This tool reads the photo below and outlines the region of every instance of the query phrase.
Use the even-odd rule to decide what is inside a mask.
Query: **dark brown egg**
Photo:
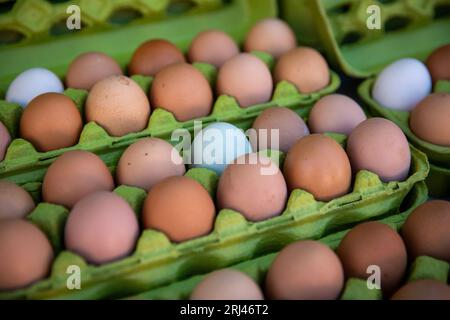
[[[29,214],[35,207],[34,201],[28,192],[21,187],[13,183],[6,180],[0,180],[0,219],[13,218],[23,218]]]
[[[434,280],[416,280],[408,283],[399,289],[391,298],[393,300],[450,300],[450,286],[444,283]]]
[[[445,80],[450,81],[450,43],[435,50],[427,59],[426,64],[429,70],[434,83],[439,80]]]

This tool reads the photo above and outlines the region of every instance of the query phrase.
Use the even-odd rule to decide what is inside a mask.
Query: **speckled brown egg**
[[[443,80],[450,81],[450,43],[436,49],[427,59],[426,64],[429,70],[434,83],[439,80]]]
[[[435,144],[450,147],[450,94],[446,93],[433,93],[424,99],[411,111],[409,123],[411,129],[415,135],[425,141]]]
[[[391,300],[450,300],[450,286],[444,283],[435,280],[427,279],[423,279],[409,282],[399,289],[391,298]]]
[[[280,150],[287,153],[295,143],[301,138],[309,134],[309,130],[302,118],[296,113],[288,108],[278,107],[272,107],[263,111],[255,120],[252,127],[255,131],[255,138],[251,140],[253,150],[262,150],[267,149]]]
[[[186,63],[179,63],[165,68],[156,74],[151,87],[150,94],[152,105],[156,108],[161,108],[173,113],[175,117],[178,121],[185,121],[209,115],[211,111],[213,100],[213,94],[209,83],[205,77],[201,72],[191,65]]]
[[[228,95],[235,98],[241,107],[245,108],[250,106],[267,102],[271,99],[273,88],[273,83],[270,71],[266,64],[261,60],[255,56],[247,53],[241,53],[226,62],[220,69],[217,77],[216,90],[218,95]]]
[[[280,57],[274,69],[274,79],[276,83],[284,80],[294,84],[301,93],[310,93],[318,91],[327,87],[330,81],[330,74],[327,63],[323,56],[317,51],[314,49],[306,47],[299,47],[287,52]]]
[[[211,64],[218,68],[220,67],[228,60],[239,53],[239,48],[233,39],[227,33],[217,30],[207,30],[197,35],[193,40],[189,48],[188,55],[190,62],[202,62]]]
[[[22,219],[5,219],[0,221],[0,291],[17,289],[29,286],[35,282],[44,278],[49,274],[54,255],[50,243],[42,231],[34,225]]]
[[[432,200],[421,205],[413,211],[404,224],[402,228],[401,233],[408,249],[408,253],[412,259],[419,256],[425,255],[450,262],[450,202],[443,200]]]
[[[185,58],[182,52],[173,44],[167,40],[159,39],[155,39],[145,42],[137,48],[133,55],[130,63],[128,69],[130,75],[139,74],[149,76],[154,76],[165,67],[176,63],[185,62]]]
[[[317,241],[309,241],[298,241],[287,246],[277,255],[270,268],[266,277],[266,293],[270,299],[297,300],[328,300],[337,299],[339,296],[344,284],[344,275],[342,266],[336,254],[327,246]]]
[[[35,148],[39,151],[44,152],[55,150],[72,146],[77,144],[83,126],[81,115],[73,101],[68,97],[59,93],[46,93],[38,96],[31,101],[24,110],[20,122],[20,136],[24,139],[32,143]]]
[[[61,205],[70,208],[74,206],[76,202],[93,192],[98,191],[111,191],[114,187],[114,181],[108,169],[103,161],[96,155],[90,152],[78,150],[66,152],[62,155],[51,164],[46,173],[43,180],[42,191],[42,196],[44,201]]]
[[[316,200],[323,201],[328,201],[343,195],[349,191],[351,184],[351,168],[349,160],[343,148],[335,141],[331,138],[324,135],[314,134],[301,138],[290,150],[285,159],[283,172],[290,190],[297,189],[302,189],[312,194]]]
[[[347,152],[350,159],[353,170],[355,174],[361,170],[368,170],[378,175],[382,181],[386,182],[393,181],[402,181],[406,179],[409,173],[411,161],[411,155],[407,139],[401,129],[391,121],[383,118],[371,118],[359,124],[352,132],[347,141]]]
[[[21,187],[13,183],[6,180],[0,180],[0,219],[13,218],[23,218],[29,214],[35,207],[34,201],[28,192]]]
[[[148,122],[151,109],[147,96],[138,84],[128,77],[122,76],[111,76],[96,83],[92,88],[87,98],[85,109],[87,122],[94,121],[103,128],[112,136],[122,136],[127,134],[141,131],[147,127]]]
[[[164,233],[171,241],[180,242],[206,235],[212,231],[215,216],[215,209],[213,201],[205,188],[198,182],[191,178],[184,176],[179,177],[169,177],[153,186],[145,200],[142,215],[144,228],[149,229],[155,229]]]
[[[155,138],[145,138],[134,143],[127,148],[122,155],[118,163],[116,171],[117,180],[118,184],[121,184],[138,187],[149,191],[153,185],[168,177],[175,176],[182,176],[185,172],[185,166],[182,158],[177,150],[169,143],[161,139]]]
[[[11,141],[11,137],[9,132],[6,126],[0,121],[0,162],[3,161],[6,154],[7,149]]]

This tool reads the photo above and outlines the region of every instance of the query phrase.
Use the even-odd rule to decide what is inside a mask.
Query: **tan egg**
[[[190,62],[202,62],[211,64],[218,68],[220,67],[228,60],[239,53],[239,48],[233,39],[227,33],[217,30],[207,30],[197,35],[193,40],[189,48],[188,55]]]
[[[0,220],[8,218],[23,218],[29,214],[35,207],[34,201],[28,192],[21,187],[13,183],[6,180],[0,180]]]
[[[3,161],[6,154],[7,149],[11,141],[11,137],[9,132],[6,126],[1,122],[0,123],[0,162]]]
[[[173,113],[175,117],[178,121],[185,121],[209,115],[211,111],[213,100],[213,94],[209,83],[203,74],[190,64],[184,63],[179,63],[165,68],[158,72],[154,79],[150,90],[150,94],[152,105],[156,108],[161,108]]]
[[[323,97],[314,105],[309,115],[308,123],[309,127],[313,133],[324,133],[329,132],[338,133],[346,135],[350,135],[354,128],[358,126],[362,122],[367,119],[366,115],[358,103],[349,97],[339,94],[332,94]]]
[[[0,221],[0,291],[5,290],[12,290],[26,287],[44,278],[49,274],[54,255],[49,241],[41,230],[31,223],[21,219],[5,219]]]
[[[116,171],[117,180],[118,184],[138,187],[148,191],[157,183],[168,177],[175,176],[182,176],[185,172],[185,166],[182,158],[177,150],[169,143],[161,139],[155,138],[145,138],[134,143],[127,148],[122,155],[118,163]]]
[[[450,43],[436,49],[427,59],[426,64],[429,70],[432,77],[433,83],[439,80],[443,80],[450,81]]]
[[[294,33],[287,23],[277,18],[268,18],[259,22],[253,26],[247,35],[244,46],[246,52],[257,51],[262,51],[268,53],[277,58],[286,52],[296,47],[296,38]]]
[[[269,298],[280,300],[330,300],[337,299],[339,296],[344,284],[344,275],[342,266],[336,254],[327,246],[317,241],[308,241],[298,241],[287,246],[278,254],[270,267],[266,277],[266,292]]]
[[[94,121],[106,130],[109,135],[114,136],[123,136],[127,134],[141,131],[147,127],[151,110],[147,96],[138,84],[130,78],[123,76],[111,76],[96,83],[91,90],[87,98],[85,109],[87,122]]]
[[[213,201],[205,188],[195,180],[188,177],[183,176],[181,177],[170,177],[153,186],[145,200],[142,215],[144,229],[155,229],[164,233],[172,242],[180,242],[207,235],[212,231],[215,215],[215,209]]]
[[[294,84],[301,93],[311,93],[316,92],[327,87],[330,82],[330,72],[326,61],[320,53],[314,49],[306,47],[299,47],[287,52],[280,57],[274,69],[274,76],[275,84],[283,80]]]
[[[433,93],[424,99],[414,108],[410,114],[409,124],[411,129],[415,135],[425,141],[435,144],[450,147],[450,94],[446,93]]]
[[[111,191],[114,187],[113,179],[108,169],[103,161],[96,155],[90,152],[78,150],[66,152],[53,162],[48,169],[44,177],[42,188],[42,196],[44,201],[47,202],[61,205],[67,208],[73,207],[78,201],[91,193],[98,191]]]
[[[261,60],[255,56],[247,53],[242,53],[227,61],[220,69],[217,78],[216,89],[218,95],[228,95],[234,97],[242,108],[258,104],[267,102],[271,99],[273,88],[273,83],[270,71],[266,64]]]
[[[422,279],[409,282],[398,290],[391,298],[391,300],[450,300],[450,286],[444,283],[440,282],[436,280],[426,279]]]
[[[139,74],[149,76],[154,76],[162,69],[170,65],[178,63],[185,62],[185,58],[182,52],[173,44],[168,41],[161,39],[156,39],[145,42],[137,48],[133,55],[130,63],[128,69],[130,75]]]
[[[68,97],[59,93],[46,93],[38,96],[31,101],[24,110],[20,122],[20,136],[24,139],[32,143],[35,148],[39,151],[44,152],[55,150],[72,146],[77,144],[83,126],[81,115],[73,101]]]
[[[346,194],[350,190],[352,176],[350,162],[343,148],[333,139],[324,135],[314,134],[302,138],[294,145],[288,153],[285,160],[283,172],[290,190],[297,189],[302,189],[312,194],[316,200],[323,201],[328,201]]]
[[[348,139],[347,146],[347,152],[350,159],[353,170],[355,174],[361,170],[368,170],[378,175],[382,181],[386,182],[393,181],[401,181],[407,178],[409,172],[411,161],[411,155],[407,139],[401,129],[391,121],[383,118],[371,118],[364,121],[354,129]]]

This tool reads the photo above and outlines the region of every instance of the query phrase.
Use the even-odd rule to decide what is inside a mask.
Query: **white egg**
[[[61,93],[64,89],[62,82],[53,72],[43,68],[33,68],[25,71],[20,74],[13,80],[8,89],[6,95],[6,101],[19,104],[20,106],[24,107],[35,97],[41,94],[49,92],[54,92]]]
[[[380,73],[375,82],[372,92],[372,97],[383,106],[388,108],[397,110],[410,111],[423,99],[430,94],[432,87],[432,80],[429,72],[425,65],[420,61],[412,58],[404,58],[396,61],[388,66]]]

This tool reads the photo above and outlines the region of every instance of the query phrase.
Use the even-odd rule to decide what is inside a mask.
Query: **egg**
[[[178,121],[185,121],[209,115],[213,104],[213,94],[209,83],[205,77],[201,72],[191,65],[186,63],[180,63],[166,67],[156,74],[150,90],[150,97],[152,105],[156,108],[162,108],[172,113]]]
[[[430,73],[422,62],[418,60],[410,58],[404,58],[396,61],[385,67],[381,73],[377,76],[372,89],[372,98],[384,107],[391,109],[402,111],[410,111],[424,98],[431,92],[432,84]]]
[[[68,68],[65,79],[67,87],[79,89],[90,90],[96,82],[113,75],[123,75],[122,71],[118,63],[112,58],[106,54],[101,52],[86,52],[76,57],[71,63]]]
[[[411,112],[409,122],[410,128],[415,135],[425,141],[435,144],[450,147],[450,94],[446,93],[433,93],[421,101]]]
[[[6,180],[0,180],[0,220],[8,218],[23,218],[29,214],[36,207],[33,200],[29,193],[22,188],[15,184]]]
[[[42,68],[31,68],[21,73],[12,81],[7,90],[5,99],[9,102],[18,104],[23,107],[27,105],[36,97],[42,94],[50,92],[62,93],[64,89],[62,82],[54,73],[49,70]]]
[[[450,44],[446,44],[434,50],[431,55],[427,58],[426,64],[431,75],[433,82],[440,80],[450,81]]]
[[[347,141],[347,153],[350,159],[353,170],[355,174],[361,170],[368,170],[378,175],[382,181],[386,182],[393,181],[403,181],[408,177],[411,161],[411,155],[407,139],[401,129],[391,121],[383,118],[370,118],[359,125],[353,130]]]
[[[276,150],[280,150],[283,152],[288,152],[297,140],[309,134],[309,129],[301,117],[293,111],[287,108],[281,107],[272,107],[263,111],[255,120],[252,127],[255,131],[255,135],[253,139],[250,139],[252,144],[253,150],[263,150],[267,149]]]
[[[11,137],[9,132],[6,126],[0,121],[0,162],[3,161],[6,154],[7,149],[11,141]]]
[[[109,135],[114,136],[123,136],[127,134],[141,131],[147,127],[151,110],[149,102],[146,95],[139,85],[130,78],[123,76],[110,76],[96,83],[92,88],[87,98],[85,109],[87,122],[94,121],[106,130]]]
[[[315,92],[325,88],[330,82],[330,74],[327,63],[323,56],[317,51],[314,49],[306,47],[300,47],[289,51],[282,55],[277,62],[274,71],[274,79],[276,83],[283,81],[287,81],[293,84],[302,93],[306,94]]]
[[[222,122],[219,122],[208,125],[195,135],[191,146],[192,152],[191,166],[197,168],[205,168],[214,171],[220,176],[229,163],[230,163],[240,156],[252,152],[252,147],[242,130],[231,124]]]
[[[81,115],[74,102],[68,97],[60,93],[46,93],[36,97],[28,104],[23,113],[20,120],[20,137],[31,142],[38,151],[45,152],[73,146],[78,143],[83,125]]]
[[[317,201],[329,201],[345,194],[350,190],[352,176],[350,162],[343,148],[335,141],[331,138],[324,135],[314,134],[302,138],[291,148],[287,154],[284,164],[283,172],[290,190],[297,189],[302,189],[312,194]]]
[[[239,53],[239,48],[233,39],[227,34],[219,30],[207,30],[197,35],[192,41],[188,51],[189,62],[202,62],[211,64],[218,68],[220,67],[228,60]]]
[[[309,127],[313,133],[324,133],[329,132],[343,134],[349,136],[353,129],[367,118],[359,104],[349,97],[339,94],[332,94],[323,97],[316,102],[309,115],[308,123]]]
[[[145,200],[142,215],[144,229],[154,229],[163,232],[172,242],[181,242],[206,235],[212,231],[215,215],[215,209],[214,204],[207,190],[198,182],[191,178],[184,176],[179,177],[171,177],[167,178],[153,186]]]
[[[372,273],[368,272],[370,266],[375,266],[379,267],[381,279],[380,285],[383,292],[388,294],[393,292],[398,287],[402,280],[406,270],[407,264],[407,254],[405,245],[399,234],[393,229],[387,225],[376,221],[372,221],[359,224],[348,232],[342,240],[337,250],[337,253],[342,263],[347,278],[358,278],[366,280]]]
[[[127,148],[122,155],[118,163],[116,171],[117,180],[118,184],[128,185],[141,188],[148,191],[157,183],[168,177],[175,176],[182,176],[185,172],[185,166],[182,158],[177,150],[169,143],[161,139],[155,138],[145,138],[134,143]]]
[[[391,300],[450,300],[450,286],[444,283],[435,280],[425,279],[410,282],[405,285],[398,290],[391,298]]]
[[[450,262],[450,235],[449,231],[450,225],[450,202],[443,200],[433,200],[425,203],[416,208],[409,216],[401,229],[401,233],[406,244],[409,254],[412,259],[425,255]]]
[[[97,264],[102,264],[114,261],[124,257],[130,255],[134,249],[139,233],[139,228],[136,216],[132,209],[126,201],[119,196],[111,192],[103,191],[98,191],[85,197],[77,203],[70,212],[66,223],[64,236],[66,249],[75,252],[84,258],[88,263]]]
[[[182,52],[173,44],[167,40],[159,39],[153,39],[145,42],[137,48],[132,57],[128,69],[130,75],[139,74],[149,76],[154,76],[165,67],[178,63],[185,62],[185,58]]]
[[[218,73],[216,85],[216,90],[218,95],[228,95],[235,98],[240,106],[244,108],[254,105],[267,102],[271,99],[273,88],[273,80],[269,69],[265,63],[255,56],[247,53],[242,53],[235,56],[222,65]]]
[[[221,269],[208,274],[195,288],[191,294],[190,299],[193,300],[264,300],[261,290],[254,280],[244,273],[233,269]]]
[[[277,58],[286,52],[296,47],[296,38],[294,33],[288,24],[282,20],[275,18],[267,18],[256,23],[249,31],[245,40],[244,47],[246,52],[256,51],[260,51],[268,53]]]
[[[285,207],[288,194],[285,180],[277,165],[273,163],[270,159],[256,153],[252,153],[240,157],[227,167],[220,178],[217,191],[217,202],[220,209],[228,208],[234,210],[243,214],[245,218],[251,221],[261,221],[281,214]]]
[[[297,300],[328,300],[337,299],[339,296],[344,284],[344,275],[342,266],[336,254],[327,246],[317,241],[306,240],[293,243],[282,249],[275,259],[270,267],[266,277],[266,293],[270,299]]]
[[[47,202],[61,205],[67,208],[73,207],[79,200],[92,193],[98,191],[112,191],[114,187],[113,179],[108,169],[102,160],[96,155],[88,151],[76,150],[66,152],[56,159],[49,167],[44,177],[42,187],[42,196],[44,201]]]
[[[0,224],[0,291],[7,290],[13,290],[26,287],[44,278],[49,274],[51,265],[53,260],[53,250],[47,238],[41,230],[31,223],[21,219],[1,219]]]

